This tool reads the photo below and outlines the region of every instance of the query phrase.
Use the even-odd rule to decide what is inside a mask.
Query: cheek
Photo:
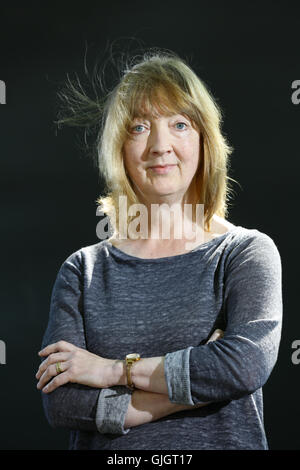
[[[133,177],[137,175],[138,173],[138,160],[132,155],[128,156],[128,154],[124,161],[125,167],[128,173]]]
[[[137,150],[136,146],[130,146],[132,147],[127,146],[123,153],[124,163],[125,168],[132,181],[139,181],[141,177],[141,165],[140,167],[141,159],[141,153]]]
[[[125,167],[129,172],[132,166],[133,166],[134,154],[131,149],[130,146],[124,146],[123,152],[124,164]]]
[[[124,156],[124,160],[126,164],[132,166],[136,165],[136,163],[140,161],[143,153],[143,149],[141,145],[138,145],[138,143],[130,143],[126,145],[124,145],[124,149],[123,154]]]
[[[193,139],[189,140],[191,141],[186,141],[182,147],[181,152],[182,158],[185,164],[186,164],[190,167],[197,167],[198,165],[200,150],[199,142],[197,141],[193,141]]]

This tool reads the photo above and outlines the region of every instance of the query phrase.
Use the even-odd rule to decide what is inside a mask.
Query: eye
[[[137,131],[135,130],[139,128],[143,128],[146,127],[140,124],[138,125],[137,125],[133,127],[132,126],[132,131],[137,133],[141,133],[141,131]]]
[[[178,125],[182,126],[182,125],[186,127],[187,127],[187,124],[184,122],[178,122],[174,125],[178,126]],[[179,130],[183,130],[185,129],[181,127]]]

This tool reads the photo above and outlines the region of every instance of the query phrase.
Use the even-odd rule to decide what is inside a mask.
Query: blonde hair
[[[194,177],[197,191],[196,201],[193,201],[193,220],[195,220],[195,204],[204,204],[205,229],[210,231],[210,223],[214,214],[226,218],[228,211],[228,204],[231,191],[228,174],[229,164],[228,158],[233,150],[228,144],[221,130],[222,113],[220,108],[204,83],[187,64],[184,60],[174,53],[160,50],[148,51],[140,58],[134,57],[128,61],[118,84],[106,95],[105,99],[96,103],[91,101],[82,93],[73,87],[74,96],[73,103],[73,116],[57,122],[73,123],[76,118],[77,108],[74,112],[74,103],[81,101],[81,109],[85,107],[83,115],[99,119],[102,124],[96,141],[99,171],[106,185],[106,194],[99,197],[96,201],[102,212],[109,217],[113,231],[112,239],[118,236],[118,229],[114,221],[119,220],[119,196],[126,196],[128,206],[140,203],[125,169],[123,154],[123,144],[128,137],[130,124],[136,115],[158,111],[162,115],[185,114],[191,119],[193,126],[199,130],[200,140],[200,155],[198,168]],[[127,227],[132,216],[127,216]]]

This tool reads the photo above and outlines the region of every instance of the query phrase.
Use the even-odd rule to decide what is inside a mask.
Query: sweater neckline
[[[115,246],[107,240],[104,241],[107,247],[112,253],[116,255],[120,258],[124,260],[129,260],[144,263],[157,263],[165,261],[177,260],[181,260],[185,257],[192,257],[196,253],[212,246],[218,242],[222,241],[232,234],[239,231],[239,230],[244,228],[238,225],[233,228],[222,234],[206,242],[202,243],[191,250],[185,253],[170,256],[155,258],[143,258],[128,254]]]

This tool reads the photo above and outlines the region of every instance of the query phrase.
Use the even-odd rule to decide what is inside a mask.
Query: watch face
[[[139,359],[140,357],[140,355],[136,353],[131,353],[133,354],[128,354],[126,357],[126,359],[132,359],[130,360],[135,359]]]

